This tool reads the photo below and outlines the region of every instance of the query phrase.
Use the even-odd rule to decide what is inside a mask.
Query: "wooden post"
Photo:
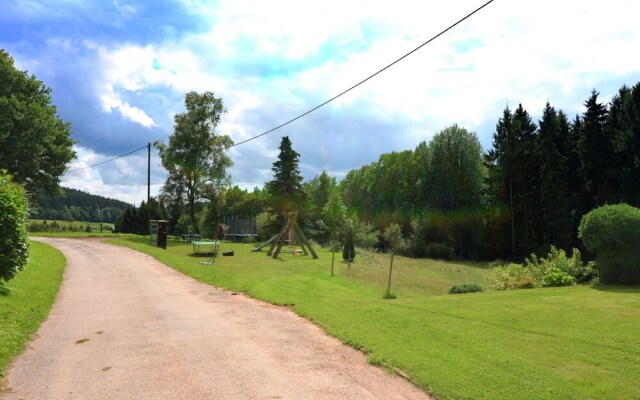
[[[331,268],[331,276],[334,276],[334,263],[335,255],[335,251],[332,251],[332,255]]]
[[[390,298],[390,290],[392,273],[393,265],[394,254],[392,250],[391,257],[390,266],[388,280],[387,289],[385,298]]]

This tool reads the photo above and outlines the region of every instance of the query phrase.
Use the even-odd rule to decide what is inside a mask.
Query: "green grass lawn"
[[[388,255],[359,256],[350,268],[336,259],[336,276],[330,277],[331,253],[319,250],[320,260],[284,254],[276,261],[261,253],[250,253],[251,245],[225,244],[222,250],[235,250],[236,257],[219,257],[213,266],[199,264],[207,258],[190,256],[192,246],[170,242],[167,251],[148,246],[145,239],[131,240],[119,239],[116,243],[143,251],[178,270],[201,281],[277,304],[288,305],[297,313],[314,322],[339,339],[368,353],[370,362],[403,371],[417,383],[442,399],[640,399],[640,288],[576,287],[446,295],[453,283],[478,283],[487,287],[491,271],[486,264],[443,262],[396,257],[394,264],[395,274],[391,290],[399,297],[394,300],[383,300],[388,270]]]
[[[37,242],[32,242],[30,260],[26,268],[18,273],[15,278],[7,282],[5,286],[9,289],[8,293],[0,293],[0,378],[2,378],[10,361],[23,351],[30,335],[36,331],[41,323],[46,318],[53,303],[58,290],[66,263],[64,256],[57,250],[47,245]]]

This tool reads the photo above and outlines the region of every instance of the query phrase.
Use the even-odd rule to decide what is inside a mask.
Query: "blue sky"
[[[411,50],[484,2],[469,0],[450,2],[327,0],[322,2],[225,0],[213,1],[183,0],[100,1],[78,0],[5,0],[0,3],[0,47],[10,52],[18,68],[35,75],[53,90],[53,100],[62,119],[71,123],[79,157],[70,166],[70,171],[118,156],[157,140],[167,140],[172,131],[174,114],[184,111],[183,100],[186,91],[215,91],[229,109],[217,130],[238,142],[263,132],[319,104]],[[490,146],[495,125],[506,104],[514,108],[519,102],[537,119],[546,101],[572,116],[582,111],[582,104],[594,87],[607,102],[622,84],[633,85],[640,80],[640,26],[635,19],[640,13],[640,2],[617,0],[604,1],[580,0],[528,2],[497,0],[480,13],[389,70],[331,104],[282,129],[229,151],[235,166],[229,171],[235,184],[250,188],[270,180],[281,136],[288,135],[301,156],[301,170],[307,180],[325,170],[339,179],[350,170],[376,160],[382,152],[411,149],[454,122],[477,133],[485,149]],[[146,196],[146,151],[116,161],[63,176],[63,185],[139,204]],[[152,159],[152,194],[159,192],[165,174],[155,153]]]

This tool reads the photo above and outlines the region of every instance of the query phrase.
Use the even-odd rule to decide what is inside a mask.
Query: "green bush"
[[[509,264],[496,268],[493,273],[494,288],[497,290],[522,289],[534,288],[540,286],[530,269],[520,264],[510,263]]]
[[[606,205],[593,210],[583,216],[578,231],[578,235],[588,250],[595,253],[600,282],[605,283],[630,284],[640,284],[640,253],[637,248],[640,243],[640,209],[624,204]]]
[[[552,268],[558,269],[573,279],[573,283],[587,283],[592,281],[597,276],[597,272],[594,266],[595,263],[591,262],[584,264],[581,258],[581,254],[579,250],[574,248],[570,259],[566,254],[564,250],[551,246],[549,254],[545,257],[538,257],[534,254],[525,260],[525,267],[530,268],[536,279],[542,281]]]
[[[426,245],[426,254],[428,258],[448,260],[452,259],[454,254],[454,250],[452,246],[448,245],[447,243],[439,242],[433,242]]]
[[[12,182],[12,178],[5,170],[0,170],[0,284],[2,280],[7,281],[13,278],[17,272],[25,267],[28,261],[28,257],[29,241],[26,228],[28,213],[28,207],[24,187]]]
[[[545,273],[542,279],[541,285],[544,287],[553,287],[568,286],[575,285],[576,281],[574,277],[569,275],[558,267],[550,267]]]
[[[496,268],[493,275],[494,287],[498,290],[560,286],[567,286],[582,283],[592,282],[597,277],[593,261],[586,264],[582,262],[579,250],[573,249],[571,257],[567,257],[565,251],[551,246],[549,254],[545,257],[539,257],[533,254],[525,260],[524,264],[510,264]]]
[[[474,283],[470,283],[466,284],[455,284],[450,288],[449,293],[450,294],[459,294],[476,292],[480,292],[484,291],[483,287],[478,284]]]

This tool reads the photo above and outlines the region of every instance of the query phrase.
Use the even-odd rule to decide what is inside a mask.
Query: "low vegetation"
[[[37,242],[31,242],[31,257],[26,268],[16,274],[15,278],[8,282],[5,287],[0,293],[0,381],[3,376],[10,361],[24,350],[26,344],[32,334],[36,331],[43,320],[45,320],[53,303],[61,281],[66,262],[64,256],[57,250],[47,245]]]
[[[590,283],[596,278],[597,273],[594,262],[583,263],[579,249],[573,249],[571,257],[567,256],[565,252],[552,246],[549,254],[545,257],[537,257],[534,253],[522,264],[510,263],[495,269],[493,276],[494,288],[498,290],[517,289],[524,289],[546,287],[569,286],[578,283]]]
[[[176,269],[201,281],[291,308],[346,343],[367,353],[371,363],[402,371],[440,399],[543,399],[576,398],[625,399],[640,397],[640,390],[636,384],[640,376],[640,351],[637,347],[637,333],[640,329],[640,289],[602,286],[594,287],[582,285],[521,291],[493,291],[456,296],[445,295],[457,281],[489,285],[493,269],[484,263],[462,263],[395,257],[393,286],[397,299],[390,301],[382,298],[387,282],[389,255],[365,252],[358,255],[354,264],[335,262],[335,276],[331,277],[331,253],[321,249],[319,261],[285,252],[276,261],[262,253],[250,253],[251,246],[240,244],[225,244],[222,250],[234,250],[236,256],[217,258],[213,265],[201,265],[205,258],[190,256],[192,246],[171,242],[167,251],[148,246],[144,239],[114,241],[147,253]]]
[[[109,223],[73,221],[48,220],[33,219],[28,221],[27,228],[28,232],[32,234],[51,233],[76,233],[80,232],[89,233],[102,233],[107,234],[113,232],[114,228],[113,224]]]
[[[466,283],[464,284],[454,284],[449,291],[450,294],[460,294],[467,293],[480,292],[484,291],[484,289],[481,285],[474,283]]]

